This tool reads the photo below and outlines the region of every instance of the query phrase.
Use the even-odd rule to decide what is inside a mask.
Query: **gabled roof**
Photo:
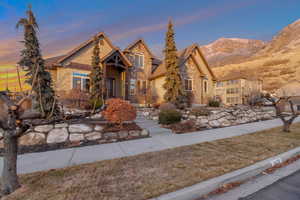
[[[127,46],[124,50],[124,52],[130,52],[133,47],[134,47],[139,43],[143,44],[146,49],[151,56],[151,58],[154,58],[155,60],[155,57],[144,40],[145,39],[139,38],[141,39],[138,39],[132,43]]]
[[[195,58],[192,54],[192,52],[196,49],[198,50],[199,54],[204,62],[204,63],[208,69],[212,76],[215,81],[216,79],[216,78],[214,74],[210,68],[205,58],[202,53],[198,44],[192,44],[192,45],[178,52],[179,66],[181,66],[186,62],[189,57],[192,57],[198,68],[198,70],[204,74],[201,70],[199,63],[197,62]],[[154,79],[165,75],[166,73],[166,69],[164,61],[155,69],[154,69],[150,79]]]
[[[132,66],[132,64],[129,60],[123,53],[119,48],[115,48],[117,49],[114,49],[103,58],[102,59],[101,58],[102,62],[106,60],[107,59],[116,52],[118,52],[120,54],[127,66]]]
[[[62,66],[62,64],[64,61],[72,56],[82,49],[86,47],[91,44],[94,40],[94,37],[91,38],[69,52],[67,54],[50,58],[49,58],[45,60],[45,64],[48,69],[51,69],[58,66]],[[117,48],[113,45],[108,37],[102,32],[101,32],[96,35],[97,37],[101,37],[102,36],[107,42],[112,49],[112,51],[107,54],[103,59],[100,59],[103,61],[111,55],[116,52],[118,52],[121,56],[127,66],[132,66],[131,62],[128,59],[119,48]],[[74,68],[88,70],[92,68],[87,66],[89,66],[90,65],[71,62],[71,63],[63,67],[70,68]]]
[[[94,41],[94,37],[91,37],[90,39],[81,44],[80,45],[69,52],[57,61],[57,63],[61,63],[75,54],[82,49],[89,45]],[[96,35],[97,37],[101,37],[101,36],[107,41],[109,45],[112,49],[116,49],[116,47],[112,44],[110,40],[104,33],[105,32],[101,32]]]

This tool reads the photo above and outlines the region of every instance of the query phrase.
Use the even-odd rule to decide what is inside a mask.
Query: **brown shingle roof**
[[[71,63],[63,67],[68,68],[77,69],[90,71],[92,70],[92,66],[87,64],[83,64],[74,62],[71,62]]]
[[[65,56],[66,55],[62,55],[60,56],[53,57],[46,59],[45,60],[45,64],[46,68],[50,68],[54,65],[57,65],[58,63],[57,64],[58,60],[59,60]]]

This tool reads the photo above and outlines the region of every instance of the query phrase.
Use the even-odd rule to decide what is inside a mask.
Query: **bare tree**
[[[272,97],[270,94],[266,94],[268,95],[265,95],[265,98],[271,102],[272,102],[274,109],[275,107],[276,112],[276,116],[280,118],[282,120],[283,124],[283,131],[286,132],[290,132],[290,127],[294,121],[299,115],[300,113],[295,110],[293,101],[292,100],[292,96],[276,98]],[[285,112],[285,110],[281,108],[282,102],[285,107],[285,104],[288,104],[290,108],[290,112]]]

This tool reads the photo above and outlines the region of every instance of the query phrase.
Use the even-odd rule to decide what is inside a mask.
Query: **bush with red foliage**
[[[132,120],[136,119],[136,111],[135,107],[128,103],[128,102],[121,99],[114,98],[116,99],[109,99],[106,101],[107,107],[103,112],[103,115],[105,119],[112,123],[114,123],[118,124],[122,126],[125,121],[134,121]]]

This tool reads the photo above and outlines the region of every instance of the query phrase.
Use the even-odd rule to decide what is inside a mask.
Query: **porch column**
[[[130,80],[130,73],[128,67],[126,67],[125,76],[125,100],[129,100],[130,83],[129,84]]]

